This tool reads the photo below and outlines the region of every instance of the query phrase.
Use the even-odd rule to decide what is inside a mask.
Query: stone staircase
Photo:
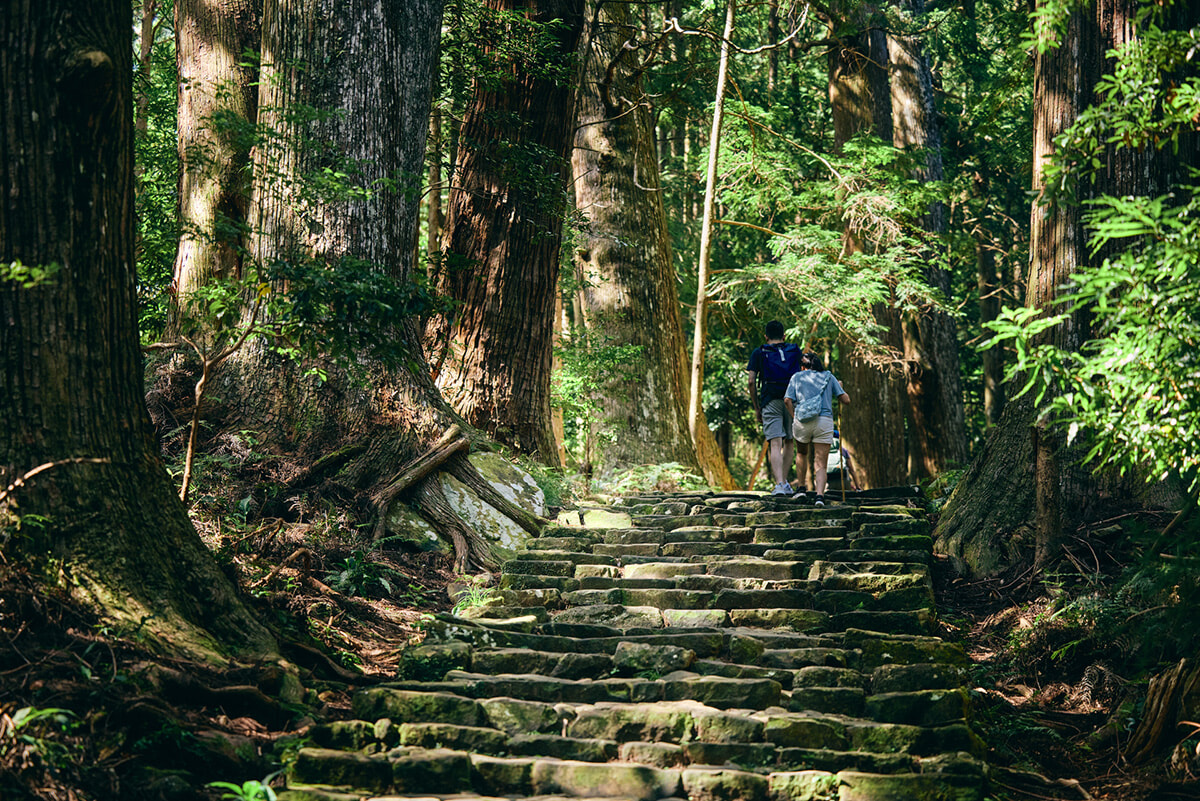
[[[357,692],[352,703],[355,720],[319,725],[290,767],[281,801],[346,801],[370,798],[477,799],[687,799],[697,801],[979,801],[989,793],[983,744],[971,729],[963,650],[935,637],[930,527],[910,490],[873,491],[824,508],[753,493],[648,495],[622,499],[619,506],[585,510],[547,531],[503,567],[497,604],[433,620],[425,643],[405,650],[397,681]]]

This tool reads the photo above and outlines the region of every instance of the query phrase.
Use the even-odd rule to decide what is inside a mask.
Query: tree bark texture
[[[1041,564],[1054,556],[1059,539],[1096,515],[1098,500],[1111,491],[1121,492],[1116,476],[1093,473],[1079,463],[1084,451],[1080,445],[1067,446],[1064,435],[1040,422],[1040,414],[1028,395],[1009,404],[945,508],[935,534],[935,548],[953,558],[961,572],[991,576],[1018,561],[1035,559]],[[1053,138],[1066,129],[1094,99],[1094,86],[1108,68],[1103,54],[1134,37],[1133,23],[1138,5],[1134,0],[1102,0],[1072,14],[1062,44],[1036,56],[1034,98],[1034,190],[1039,196],[1032,209],[1031,254],[1026,305],[1049,312],[1073,273],[1087,262],[1086,237],[1079,205],[1041,202],[1042,169],[1053,152]],[[1079,200],[1103,194],[1148,194],[1163,177],[1164,161],[1153,153],[1114,148],[1105,166]],[[1063,349],[1077,349],[1091,336],[1089,317],[1082,311],[1045,335]]]
[[[955,320],[948,313],[926,309],[903,319],[909,452],[909,482],[933,476],[952,465],[965,465],[968,454]],[[900,150],[915,148],[925,151],[914,177],[923,182],[943,180],[940,123],[934,105],[930,70],[919,39],[913,34],[888,35],[888,70],[890,75],[892,144]],[[950,277],[932,255],[926,260],[925,281],[948,299],[950,293]],[[945,231],[945,210],[941,203],[933,203],[920,224],[933,235]],[[902,0],[901,5],[914,25],[924,10],[924,0]]]
[[[311,258],[333,265],[344,256],[363,259],[403,284],[413,280],[419,232],[419,193],[442,1],[358,0],[352,6],[333,0],[268,0],[264,10],[260,122],[274,133],[256,148],[250,247],[251,256],[262,265],[276,259]],[[254,340],[231,358],[221,394],[230,407],[229,422],[257,429],[265,441],[285,451],[325,450],[348,437],[361,436],[369,426],[397,413],[405,451],[420,451],[453,422],[429,380],[413,323],[394,333],[406,343],[414,368],[385,371],[377,365],[368,368],[374,380],[364,385],[331,368],[329,380],[321,382],[305,374],[308,367],[272,354],[263,340]],[[306,191],[306,178],[327,168],[350,171],[363,194],[350,197],[316,195]],[[294,112],[308,108],[322,113],[315,118]]]
[[[572,161],[577,209],[587,222],[574,256],[584,275],[582,298],[590,328],[615,345],[639,345],[641,356],[628,378],[615,380],[601,392],[601,426],[611,438],[597,453],[597,466],[603,473],[638,464],[674,461],[699,472],[700,467],[687,426],[686,356],[670,241],[662,197],[652,118],[640,82],[641,66],[637,51],[622,49],[635,35],[628,6],[588,0],[582,87],[577,102],[577,124]]]
[[[836,373],[852,399],[851,405],[839,409],[839,423],[847,450],[851,453],[860,482],[866,488],[901,485],[907,478],[905,428],[904,384],[900,375],[854,357],[854,343],[842,343]],[[889,140],[892,136],[891,105],[887,73],[887,40],[881,31],[871,31],[843,39],[830,51],[829,88],[836,148],[840,148],[853,137],[865,131]],[[888,306],[881,304],[875,310],[876,321],[885,328],[884,343],[898,353],[903,350],[899,315]],[[856,232],[847,230],[845,240],[846,249],[861,249],[862,244]]]
[[[200,540],[173,491],[159,457],[142,396],[142,363],[137,334],[137,304],[133,264],[132,45],[128,6],[111,0],[9,4],[0,13],[0,79],[7,88],[0,102],[3,149],[0,174],[5,190],[0,206],[0,260],[61,268],[50,280],[28,289],[13,281],[0,281],[0,420],[0,485],[38,466],[75,459],[99,459],[104,463],[67,463],[42,471],[11,497],[14,515],[44,515],[47,524],[7,546],[29,558],[61,560],[66,586],[110,619],[140,628],[168,651],[211,657],[215,654],[268,655],[277,650],[273,638],[248,612]]]
[[[426,335],[432,354],[451,349],[436,380],[444,396],[470,424],[517,451],[553,465],[559,464],[551,424],[550,385],[554,306],[576,88],[571,62],[583,27],[583,0],[487,0],[485,7],[493,12],[521,12],[531,23],[551,24],[552,52],[537,55],[569,77],[556,77],[530,68],[516,58],[494,65],[499,75],[478,77],[460,131],[455,178],[448,198],[443,263],[438,288],[457,304],[452,316],[432,320]],[[499,28],[480,30],[480,44],[485,53],[500,59],[499,38],[517,33]]]
[[[256,121],[258,68],[248,63],[244,52],[259,50],[262,0],[175,0],[176,55],[179,77],[177,105],[178,147],[180,161],[179,200],[180,242],[175,261],[166,337],[173,340],[181,334],[208,340],[212,333],[193,329],[186,320],[189,295],[214,281],[240,277],[245,244],[244,236],[250,189],[246,179],[250,159],[248,129]]]

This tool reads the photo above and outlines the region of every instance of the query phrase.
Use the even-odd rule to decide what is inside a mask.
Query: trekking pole
[[[843,446],[844,436],[844,431],[840,419],[840,408],[838,418],[838,441],[840,473],[840,478],[843,506],[846,502],[846,481],[849,474],[849,469],[846,458],[846,453]]]

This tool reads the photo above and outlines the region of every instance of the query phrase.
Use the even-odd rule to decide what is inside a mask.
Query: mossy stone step
[[[552,589],[562,592],[569,592],[578,589],[578,580],[572,577],[525,574],[507,572],[502,574],[499,583],[499,589],[506,590]]]
[[[684,743],[694,741],[718,743],[747,742],[763,742],[764,723],[752,717],[728,712],[693,701],[677,701],[639,704],[618,704],[606,703],[575,707],[575,716],[567,725],[567,734],[572,737],[591,738],[624,742],[631,741]]]
[[[715,660],[697,660],[691,665],[690,670],[700,675],[722,676],[728,678],[757,678],[773,680],[779,682],[784,691],[792,689],[794,680],[794,670],[766,667],[755,665],[745,665],[727,661]]]
[[[932,537],[927,534],[902,534],[866,535],[858,531],[850,540],[849,548],[853,550],[909,550],[926,552],[932,549]]]
[[[728,609],[729,620],[732,626],[745,627],[756,627],[787,630],[797,632],[820,632],[828,630],[830,617],[828,613],[813,609],[779,608]]]
[[[619,572],[615,575],[600,575],[582,576],[577,573],[576,577],[580,579],[580,591],[593,590],[622,589],[678,589],[678,582],[673,579],[641,578],[620,578]]]
[[[478,650],[473,653],[469,663],[455,668],[483,674],[505,674],[523,672],[536,673],[559,678],[578,679],[607,675],[613,670],[612,657],[608,654],[585,654],[545,652],[522,648],[502,648],[491,650]]]
[[[813,594],[806,589],[730,589],[717,592],[710,603],[713,608],[730,610],[735,609],[785,608],[810,608],[813,603]]]
[[[603,544],[612,545],[642,544],[651,543],[660,544],[664,541],[666,534],[664,530],[657,528],[632,528],[630,529],[616,529],[608,531],[603,538]]]
[[[621,558],[633,556],[652,557],[659,556],[661,546],[655,542],[638,542],[623,544],[598,544],[593,547],[594,553]]]
[[[979,801],[989,795],[988,782],[982,773],[961,774],[947,771],[943,773],[917,773],[884,775],[851,771],[843,771],[838,774],[838,801],[924,801],[928,799],[945,799],[949,801]]]
[[[863,716],[885,723],[902,723],[925,727],[937,726],[966,720],[969,702],[965,689],[945,689],[881,693],[866,698]]]
[[[709,575],[723,576],[733,578],[754,578],[772,580],[808,579],[810,568],[809,564],[801,561],[776,561],[748,558],[734,558],[710,564],[707,571]]]
[[[527,558],[509,560],[503,563],[502,570],[506,576],[519,575],[531,575],[543,577],[560,577],[573,578],[575,571],[575,563],[567,560],[554,560]]]
[[[905,773],[913,771],[915,758],[905,754],[884,754],[852,750],[844,751],[825,749],[781,748],[778,752],[778,765],[794,771],[803,771],[809,773],[823,773],[834,780],[834,796],[817,796],[813,799],[836,799],[836,777],[831,775],[843,770],[854,770],[884,774]],[[789,775],[783,771],[771,774],[772,786],[776,786],[776,777]],[[792,795],[778,796],[789,799],[804,797]]]
[[[703,609],[709,607],[713,599],[713,593],[707,591],[654,588],[612,588],[610,589],[582,589],[566,595],[565,600],[568,605],[575,606],[594,604],[618,604],[637,607],[654,607],[658,609]]]
[[[742,553],[742,548],[748,547],[738,543],[719,541],[707,541],[689,542],[671,542],[662,544],[660,554],[666,557],[681,557],[685,558],[736,555]]]
[[[317,785],[363,791],[373,795],[417,793],[433,791],[449,793],[472,790],[472,764],[468,753],[446,749],[398,748],[383,754],[366,755],[361,753],[315,748],[301,748],[288,772],[288,785]]]
[[[652,606],[637,606],[608,603],[594,603],[589,605],[569,606],[557,615],[556,620],[565,623],[597,624],[622,630],[635,629],[657,629],[666,627],[660,609]],[[623,591],[585,591],[589,593],[606,593]]]
[[[527,561],[568,561],[575,565],[616,565],[615,559],[608,557],[588,551],[581,551],[542,549],[527,549],[515,551],[511,559],[516,562]],[[506,565],[502,566],[502,570],[507,569]]]
[[[634,528],[651,528],[669,531],[678,528],[694,526],[713,526],[713,521],[710,513],[691,515],[655,515],[635,516],[632,520]]]
[[[857,653],[856,664],[849,665],[865,672],[872,671],[884,665],[911,665],[925,663],[942,663],[954,666],[964,666],[970,663],[961,646],[943,641],[939,638],[931,636],[887,634],[875,631],[852,628],[844,632],[842,642],[844,647]]]
[[[622,577],[627,578],[660,578],[673,579],[680,576],[705,574],[708,568],[702,563],[694,563],[679,561],[656,561],[633,564],[627,564],[622,567]]]
[[[800,687],[792,690],[788,698],[787,707],[791,711],[814,712],[855,716],[863,716],[867,696],[865,690],[855,687]]]
[[[932,529],[931,522],[923,519],[909,518],[905,520],[897,520],[886,522],[860,522],[856,530],[863,536],[879,536],[903,534],[912,535],[929,535]]]
[[[828,540],[842,543],[846,542],[847,529],[843,525],[829,526],[819,525],[805,526],[783,525],[771,525],[753,527],[753,542],[761,544],[779,544],[805,540]]]
[[[802,648],[769,649],[764,651],[758,662],[761,666],[781,669],[798,670],[812,667],[845,669],[854,661],[845,649],[830,647],[806,647]]]
[[[821,590],[813,594],[812,607],[834,614],[858,610],[877,611],[909,611],[921,609],[933,609],[935,604],[931,585],[926,584],[889,591],[884,591],[875,593],[858,590]]]
[[[936,619],[930,610],[922,608],[909,611],[863,610],[856,610],[838,613],[831,616],[829,626],[834,630],[858,629],[898,635],[931,635],[936,629]]]
[[[617,759],[619,743],[613,741],[575,738],[549,734],[524,733],[516,735],[509,739],[508,744],[509,753],[515,756],[548,757],[598,763],[604,763]]]
[[[847,590],[871,593],[891,592],[916,587],[933,587],[927,571],[899,573],[856,572],[836,573],[822,572],[826,574],[819,579],[822,590]],[[809,579],[814,579],[817,571],[815,567]],[[825,562],[825,566],[836,564]]]
[[[602,538],[597,536],[542,536],[529,541],[528,545],[537,550],[556,550],[576,552],[590,552],[592,546]]]
[[[726,532],[723,527],[709,526],[685,526],[664,532],[664,543],[722,541],[726,540]]]
[[[882,549],[878,550],[856,549],[848,550],[831,550],[823,557],[826,561],[847,563],[864,561],[885,562],[898,562],[931,566],[933,559],[931,550],[904,550]]]
[[[884,665],[876,668],[871,675],[870,688],[876,693],[902,692],[919,690],[954,689],[964,686],[967,679],[967,670],[964,666],[928,663],[907,665]]]

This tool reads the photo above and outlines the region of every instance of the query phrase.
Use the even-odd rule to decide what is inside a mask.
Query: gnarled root
[[[428,476],[417,485],[413,499],[418,512],[433,524],[438,532],[450,535],[455,551],[454,569],[456,573],[466,573],[473,570],[494,570],[497,565],[486,542],[476,531],[453,510],[445,496],[439,475],[435,473]]]

